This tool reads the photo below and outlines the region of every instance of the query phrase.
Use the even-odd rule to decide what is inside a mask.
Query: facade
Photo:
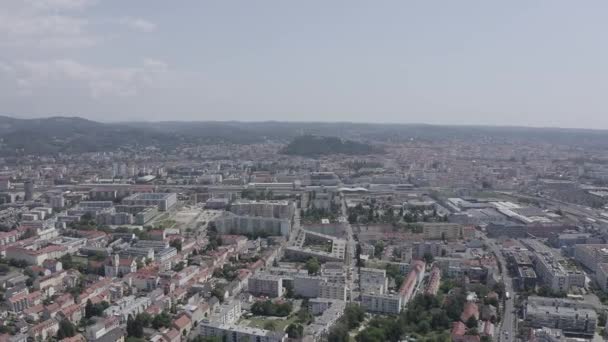
[[[568,292],[571,287],[576,286],[581,288],[585,286],[585,274],[580,271],[569,270],[559,263],[552,254],[534,253],[532,258],[535,270],[542,283],[548,287],[553,291],[558,292]]]
[[[261,235],[280,236],[288,237],[291,232],[291,220],[287,219],[270,217],[254,216],[243,216],[228,212],[224,212],[222,215],[214,219],[214,220],[218,233],[225,235],[232,235],[236,234],[257,236]]]
[[[172,208],[177,202],[177,193],[136,193],[132,195],[127,197],[122,200],[122,204],[127,205],[136,205],[153,206],[157,206],[159,211],[166,211]]]
[[[339,300],[346,301],[348,292],[345,283],[336,283],[324,281],[320,284],[318,297],[321,298],[334,299]]]
[[[366,293],[361,294],[361,306],[368,312],[383,314],[399,314],[403,305],[402,304],[402,297],[397,295]]]
[[[597,314],[593,308],[576,301],[565,299],[536,297],[530,296],[525,307],[524,317],[529,326],[536,328],[548,327],[562,330],[567,333],[584,334],[594,335],[597,323]]]
[[[254,295],[258,296],[263,295],[273,298],[280,297],[283,295],[283,281],[282,277],[268,274],[258,274],[260,275],[255,275],[249,278],[248,283],[248,291]]]
[[[460,224],[450,223],[423,223],[423,232],[425,240],[456,240],[461,238],[462,232],[462,227]]]
[[[204,337],[216,337],[225,338],[225,342],[285,342],[287,339],[287,335],[283,332],[274,332],[267,330],[234,325],[223,324],[203,321],[200,325],[200,334]]]
[[[580,244],[574,246],[574,257],[576,261],[580,263],[584,266],[593,271],[597,271],[597,265],[601,263],[608,263],[608,244]]]
[[[120,259],[119,255],[115,254],[112,258],[109,259],[108,263],[104,266],[105,272],[105,277],[120,277],[127,274],[132,273],[137,271],[136,261],[132,258]]]
[[[295,206],[292,202],[283,200],[279,201],[259,201],[239,200],[230,205],[230,211],[239,216],[249,216],[264,217],[284,219],[292,219],[295,210]]]

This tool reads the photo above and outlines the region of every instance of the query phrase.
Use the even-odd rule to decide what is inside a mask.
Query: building
[[[441,241],[424,241],[420,242],[413,242],[411,250],[411,257],[415,259],[423,259],[427,255],[431,255],[435,257],[445,256],[447,249],[447,245]]]
[[[576,261],[580,263],[587,268],[593,271],[597,271],[597,266],[601,263],[608,263],[608,244],[579,244],[574,246],[574,257]]]
[[[64,195],[58,194],[60,195],[57,195],[50,197],[49,204],[53,209],[60,209],[64,207],[65,207],[65,200],[63,196]]]
[[[415,292],[417,286],[420,284],[424,277],[426,265],[424,261],[417,260],[412,262],[409,273],[404,280],[399,290],[399,295],[402,299],[402,305],[406,305],[412,297]]]
[[[245,216],[237,215],[231,212],[224,212],[219,216],[213,219],[218,233],[225,235],[233,235],[235,234],[257,236],[283,236],[288,237],[291,232],[292,224],[290,219],[258,216]]]
[[[450,223],[423,223],[423,232],[425,240],[456,240],[462,238],[462,227],[460,224]]]
[[[596,270],[595,279],[600,288],[605,292],[608,292],[608,263],[600,263],[599,265],[598,263]]]
[[[548,327],[562,330],[566,333],[582,335],[593,335],[596,329],[597,321],[597,313],[590,304],[573,300],[565,299],[530,296],[527,301],[524,312],[524,319],[530,327],[537,328]]]
[[[33,200],[34,192],[34,182],[30,179],[24,181],[24,199],[25,201],[29,201]]]
[[[368,312],[376,313],[381,314],[399,314],[403,305],[402,304],[402,297],[398,295],[386,294],[363,293],[361,296],[361,306]]]
[[[41,340],[39,341],[47,340],[47,338],[52,337],[56,334],[59,329],[59,324],[57,320],[53,319],[49,319],[33,326],[29,331],[29,336],[36,341]]]
[[[270,201],[261,201],[239,200],[230,205],[230,211],[239,216],[249,216],[264,217],[284,219],[290,219],[293,217],[295,210],[295,204],[292,202],[284,200]]]
[[[259,296],[264,295],[272,298],[281,297],[283,294],[283,277],[267,274],[259,274],[253,276],[249,278],[248,283],[248,291],[254,295]]]
[[[129,316],[131,315],[134,317],[140,313],[144,312],[151,304],[151,299],[148,297],[136,297],[132,295],[121,298],[116,301],[112,305],[105,309],[103,313],[104,317],[118,317],[121,322],[126,322]]]
[[[294,290],[294,294],[306,298],[314,298],[318,297],[320,289],[321,283],[325,280],[321,277],[315,276],[301,275],[297,275],[293,277]]]
[[[237,322],[241,316],[241,302],[239,299],[223,303],[214,309],[210,315],[210,321],[215,323],[224,324],[233,324]]]
[[[116,254],[110,258],[104,267],[106,277],[121,277],[127,274],[132,273],[137,271],[137,264],[134,258],[125,258],[121,259],[118,254]]]
[[[267,330],[229,324],[225,324],[203,321],[200,325],[200,334],[204,337],[214,337],[225,338],[225,341],[230,342],[284,342],[288,339],[286,333],[282,332],[275,332]]]
[[[324,281],[320,284],[318,297],[321,298],[334,299],[339,300],[346,301],[348,292],[347,287],[344,283],[337,283]]]
[[[542,283],[553,291],[558,292],[568,292],[572,286],[583,288],[585,285],[585,275],[582,271],[568,269],[557,260],[553,254],[549,253],[544,253],[537,251],[532,257],[534,268]]]
[[[441,272],[439,268],[437,267],[433,267],[430,273],[429,279],[427,283],[427,288],[426,286],[425,294],[436,295],[439,289],[441,277]]]
[[[153,206],[157,206],[159,211],[166,211],[170,209],[177,204],[177,193],[136,193],[127,197],[122,200],[122,204],[127,205],[136,205]]]
[[[343,315],[346,304],[346,302],[340,300],[324,299],[311,299],[309,302],[309,309],[314,312],[315,318],[312,323],[304,328],[304,335],[311,338],[314,341],[325,341],[331,329]]]
[[[383,294],[388,287],[388,279],[386,275],[386,270],[377,269],[371,268],[361,268],[359,278],[361,291],[364,292]]]

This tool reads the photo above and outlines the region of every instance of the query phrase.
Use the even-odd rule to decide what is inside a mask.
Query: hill
[[[286,146],[281,152],[285,154],[312,157],[334,154],[361,155],[381,152],[380,150],[368,144],[345,139],[341,139],[337,137],[328,137],[308,135],[297,137]]]
[[[394,143],[416,141],[450,142],[461,140],[482,144],[492,143],[539,144],[552,144],[587,150],[603,150],[608,148],[608,130],[515,127],[459,126],[446,126],[415,124],[375,124],[340,122],[327,123],[311,122],[247,122],[191,121],[101,123],[77,117],[53,117],[37,119],[21,119],[0,115],[0,156],[47,155],[66,153],[101,152],[133,147],[154,146],[169,152],[182,145],[227,144],[248,144],[266,142],[274,142],[288,145],[284,150],[285,154],[317,156],[335,153],[352,154],[364,154],[377,152],[376,148],[360,141],[379,143]]]

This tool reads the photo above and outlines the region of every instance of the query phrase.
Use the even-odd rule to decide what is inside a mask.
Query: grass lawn
[[[284,331],[288,325],[296,321],[298,315],[294,314],[289,315],[291,316],[285,317],[272,317],[258,316],[254,316],[250,318],[243,318],[240,323],[243,323],[250,327],[253,327],[263,329],[265,324],[270,321],[275,322],[276,326],[276,331]]]

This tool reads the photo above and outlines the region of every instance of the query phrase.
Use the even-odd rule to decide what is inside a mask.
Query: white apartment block
[[[257,296],[264,295],[272,298],[281,297],[283,294],[283,281],[282,277],[268,274],[258,274],[260,275],[255,275],[249,278],[248,283],[248,291],[252,294]]]
[[[361,296],[361,305],[366,311],[374,313],[385,314],[399,314],[401,310],[402,304],[402,297],[397,295],[390,295],[367,293],[363,293]]]

